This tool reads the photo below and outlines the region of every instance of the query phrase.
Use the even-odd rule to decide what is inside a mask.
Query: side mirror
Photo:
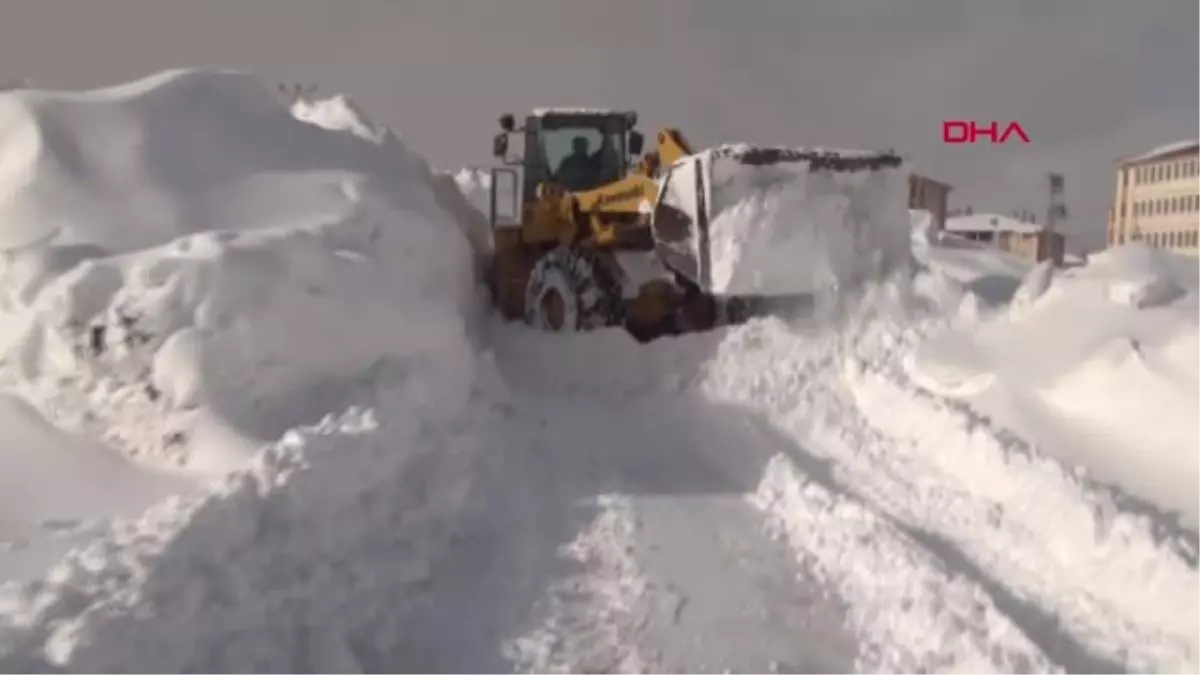
[[[502,133],[495,135],[493,143],[493,155],[500,158],[505,158],[507,155],[509,146],[507,133]]]
[[[514,115],[505,113],[499,119],[500,126],[504,132],[512,132],[515,127]]]
[[[642,153],[644,145],[644,137],[639,131],[631,131],[628,139],[629,151],[630,155],[639,155]]]

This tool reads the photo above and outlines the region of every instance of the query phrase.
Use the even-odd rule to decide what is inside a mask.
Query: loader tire
[[[537,261],[530,275],[525,294],[525,322],[531,326],[553,332],[580,332],[624,324],[624,306],[619,281],[613,272],[594,251],[584,249],[558,248],[548,252]]]

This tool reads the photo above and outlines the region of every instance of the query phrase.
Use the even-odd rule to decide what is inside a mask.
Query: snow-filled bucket
[[[907,177],[901,157],[890,153],[750,147],[721,146],[678,160],[661,180],[660,199],[654,210],[653,228],[657,251],[667,265],[711,295],[727,297],[787,297],[833,290],[868,276],[875,276],[895,262],[910,255],[909,214],[907,208]]]

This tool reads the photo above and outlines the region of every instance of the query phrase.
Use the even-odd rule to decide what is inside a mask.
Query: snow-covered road
[[[754,439],[737,430],[738,414],[713,408],[688,395],[671,399],[584,397],[565,399],[532,392],[514,392],[510,408],[496,430],[484,489],[448,559],[438,562],[428,591],[428,611],[415,616],[407,629],[413,656],[401,669],[584,672],[641,671],[668,672],[695,671],[844,670],[852,665],[857,648],[844,623],[838,600],[808,576],[785,546],[767,535],[760,516],[744,497],[753,492],[766,463],[759,452],[737,456]]]

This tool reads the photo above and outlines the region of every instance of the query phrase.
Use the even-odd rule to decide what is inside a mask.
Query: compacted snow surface
[[[23,89],[0,93],[0,609],[0,669],[90,671],[1001,671],[1193,671],[1200,666],[1195,532],[1197,368],[1196,262],[1135,248],[1113,250],[1072,271],[1033,266],[973,244],[929,234],[926,214],[904,212],[888,182],[859,177],[820,213],[805,210],[813,184],[734,205],[758,231],[800,222],[813,238],[798,282],[826,291],[809,317],[756,319],[746,325],[639,345],[621,331],[551,336],[495,320],[477,286],[486,241],[484,173],[439,173],[342,98],[285,105],[249,75],[179,70],[100,92],[65,93]],[[752,240],[727,219],[724,255],[744,261]]]

